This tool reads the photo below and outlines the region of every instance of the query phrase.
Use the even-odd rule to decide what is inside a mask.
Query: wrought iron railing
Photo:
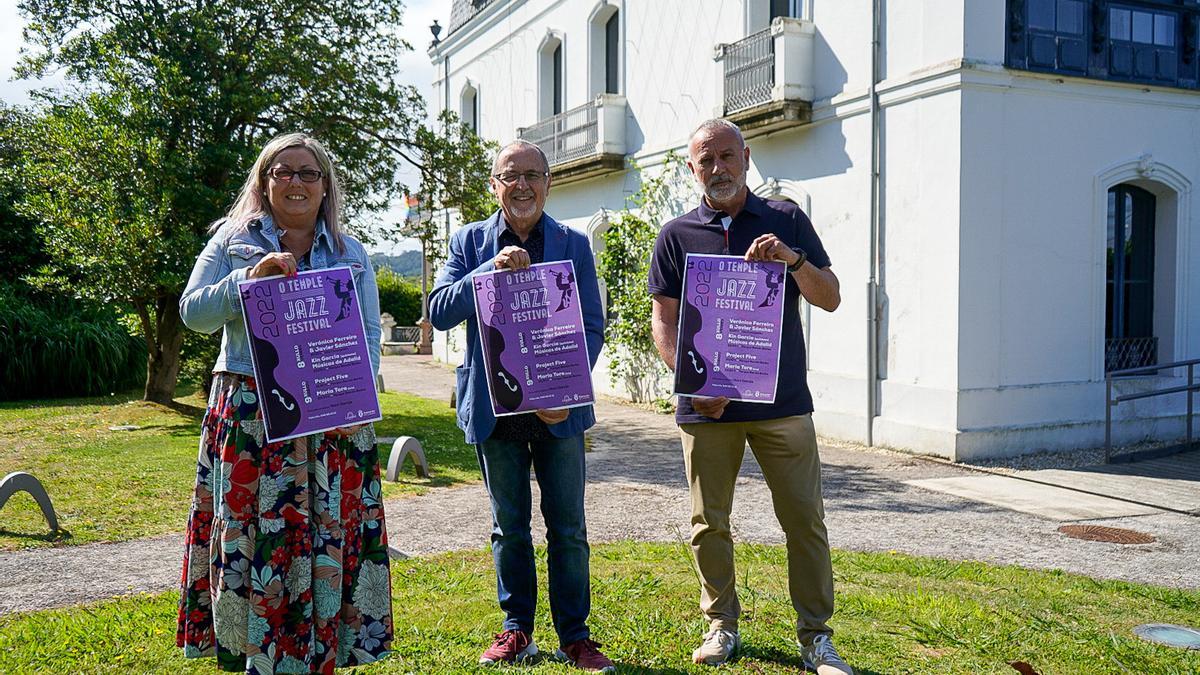
[[[725,46],[722,59],[724,67],[724,110],[728,114],[770,101],[775,79],[775,59],[774,40],[769,29],[764,29],[732,44]]]
[[[1200,364],[1200,359],[1191,359],[1169,363],[1157,364],[1152,366],[1115,370],[1106,373],[1105,455],[1105,463],[1112,462],[1112,409],[1120,403],[1171,394],[1186,394],[1186,413],[1185,417],[1186,435],[1184,449],[1190,450],[1193,446],[1193,418],[1195,411],[1194,395],[1200,388],[1200,383],[1195,380],[1196,367]],[[1164,370],[1171,370],[1186,367],[1186,384],[1114,396],[1114,381],[1126,378],[1155,375]]]
[[[594,100],[583,105],[545,119],[530,127],[519,129],[518,137],[538,145],[545,153],[552,166],[595,154],[599,136],[599,106]]]
[[[394,326],[392,329],[392,342],[410,343],[416,343],[420,341],[421,333],[420,327],[414,326]]]
[[[1109,372],[1137,368],[1142,368],[1154,365],[1157,360],[1157,352],[1158,340],[1154,337],[1139,337],[1137,338],[1124,338],[1106,339],[1105,346],[1105,371]]]

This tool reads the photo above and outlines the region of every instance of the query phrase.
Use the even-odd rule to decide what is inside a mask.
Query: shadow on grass
[[[11,530],[6,528],[0,527],[0,538],[11,538],[16,541],[39,542],[44,542],[56,545],[69,544],[73,536],[70,531],[61,529],[56,532],[41,531],[37,533],[26,532]],[[1,548],[0,552],[4,552]]]
[[[35,409],[53,407],[69,408],[74,407],[118,405],[141,400],[142,391],[126,391],[107,396],[18,400],[0,401],[0,410],[23,409]]]
[[[614,662],[617,667],[617,672],[622,673],[629,673],[643,675],[686,675],[688,671],[681,669],[665,667],[650,667],[630,664],[615,660]]]
[[[193,422],[168,424],[152,424],[139,427],[136,432],[155,432],[165,434],[175,438],[194,438],[199,439],[201,419],[197,419]]]
[[[788,651],[772,646],[757,646],[742,644],[735,662],[750,659],[757,662],[776,664],[793,668],[799,673],[811,672],[806,670],[802,659],[797,651]],[[854,672],[858,675],[884,675],[877,671],[855,667]]]
[[[193,419],[197,423],[201,422],[206,411],[205,408],[188,404],[178,400],[174,400],[167,404],[159,404],[175,412]]]
[[[668,667],[655,667],[633,664],[614,659],[614,663],[617,668],[617,672],[644,675],[687,675],[688,671],[684,669]],[[506,669],[514,669],[518,668],[522,671],[535,672],[542,666],[562,663],[554,657],[554,649],[541,651],[530,660],[519,666],[505,666]]]

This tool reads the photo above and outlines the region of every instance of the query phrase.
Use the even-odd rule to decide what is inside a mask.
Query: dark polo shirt
[[[808,217],[794,203],[783,201],[767,201],[749,192],[744,207],[732,221],[727,233],[721,223],[726,214],[714,210],[702,199],[698,208],[664,225],[657,238],[649,272],[649,290],[651,294],[681,299],[686,253],[722,254],[742,256],[757,236],[772,233],[788,246],[802,248],[807,254],[809,262],[819,268],[830,267],[830,260]],[[805,347],[799,313],[799,287],[790,273],[786,280],[779,376],[775,404],[731,401],[718,421],[694,412],[690,397],[678,396],[677,422],[736,422],[769,419],[812,413],[813,409],[812,397],[807,384]]]

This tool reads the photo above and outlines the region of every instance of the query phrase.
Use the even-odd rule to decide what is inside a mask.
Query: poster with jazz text
[[[594,402],[590,363],[573,264],[570,260],[536,264],[521,270],[500,270],[473,276],[474,296],[488,384],[494,415],[501,416],[543,409],[558,409],[588,405]]]
[[[263,413],[267,441],[274,442],[382,419],[365,333],[365,327],[351,269],[344,266],[301,272],[294,277],[276,276],[239,282],[239,289],[250,345],[260,407]]]
[[[738,401],[774,403],[777,388],[787,267],[781,262],[746,261],[738,256],[687,254],[678,331],[674,392],[682,396],[725,397]]]

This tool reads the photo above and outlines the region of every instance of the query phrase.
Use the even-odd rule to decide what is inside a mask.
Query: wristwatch
[[[802,248],[796,247],[791,248],[799,257],[793,264],[787,266],[787,273],[793,273],[799,270],[803,266],[807,259],[807,253]]]

